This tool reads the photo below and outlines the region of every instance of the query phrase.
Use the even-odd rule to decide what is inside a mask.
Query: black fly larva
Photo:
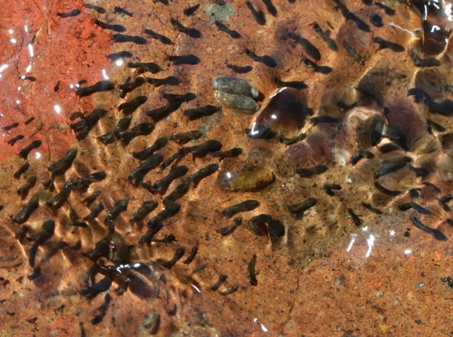
[[[133,15],[132,13],[120,7],[116,6],[114,8],[114,13],[122,14],[132,17]]]
[[[23,135],[19,135],[13,138],[8,141],[8,144],[12,146],[18,141],[24,139],[24,136]]]
[[[279,137],[279,141],[284,144],[289,145],[291,145],[301,141],[305,139],[307,135],[303,133],[300,134],[296,136],[291,138]]]
[[[256,259],[257,258],[256,254],[253,254],[252,258],[249,261],[247,265],[248,272],[250,280],[250,284],[253,286],[257,286],[258,284],[258,280],[257,280],[255,271]]]
[[[441,65],[441,62],[437,59],[433,57],[424,59],[420,58],[416,52],[414,51],[416,50],[411,49],[409,52],[409,54],[414,63],[417,67],[436,67]]]
[[[116,32],[121,33],[126,31],[126,28],[123,26],[116,24],[108,24],[101,21],[97,19],[95,19],[95,24],[104,29],[107,29],[112,30]]]
[[[75,9],[69,12],[61,13],[57,13],[58,16],[62,18],[65,18],[77,16],[81,13],[81,11],[77,9]]]
[[[223,159],[224,158],[231,158],[236,157],[243,153],[243,150],[240,148],[236,147],[226,151],[217,151],[212,153],[211,155],[214,157]]]
[[[116,34],[112,35],[112,41],[118,43],[123,43],[130,42],[135,43],[141,45],[146,44],[147,40],[144,38],[140,36],[135,36],[120,34]]]
[[[313,22],[311,25],[315,31],[325,42],[329,48],[335,51],[338,51],[338,47],[335,41],[329,36],[329,32],[325,31],[323,31],[319,25],[318,26],[317,22]]]
[[[222,148],[222,144],[220,141],[216,140],[209,140],[199,145],[197,145],[187,148],[187,151],[193,155],[195,157],[203,157],[210,153],[212,153],[218,151]]]
[[[105,207],[103,203],[100,203],[94,207],[88,215],[83,218],[83,220],[90,221],[96,218]]]
[[[200,4],[196,4],[196,5],[186,8],[188,9],[183,10],[184,15],[189,16],[190,16],[194,15],[195,11],[200,7]]]
[[[19,157],[26,159],[28,155],[32,150],[36,149],[41,146],[42,142],[41,140],[36,140],[21,150],[19,154]]]
[[[226,67],[232,70],[236,73],[241,74],[247,73],[253,70],[253,67],[251,66],[240,66],[229,64],[227,62]]]
[[[289,87],[297,89],[305,89],[309,87],[302,81],[283,81],[280,79],[276,77],[275,76],[274,81],[278,88],[279,87]]]
[[[110,288],[112,284],[112,279],[107,276],[103,278],[103,279],[96,283],[91,286],[89,286],[82,288],[81,293],[82,295],[87,297],[87,298],[91,299],[95,297],[101,293],[106,291]]]
[[[116,202],[114,206],[109,212],[109,213],[111,216],[112,220],[115,220],[119,215],[127,210],[129,199],[127,198],[123,199],[122,199]]]
[[[84,7],[90,9],[92,9],[101,14],[105,14],[107,12],[104,8],[87,3],[84,3]]]
[[[57,209],[61,207],[62,205],[68,198],[72,189],[72,181],[68,180],[65,184],[62,190],[50,200],[47,202],[47,206]]]
[[[146,233],[140,238],[139,243],[141,246],[145,244],[149,245],[154,236],[163,228],[163,224],[162,221],[155,221],[150,225],[148,222],[148,229]]]
[[[245,49],[245,51],[246,55],[254,61],[257,62],[262,63],[271,68],[273,68],[277,67],[277,63],[275,59],[270,56],[267,55],[259,56],[250,50],[249,49]]]
[[[370,23],[374,25],[374,26],[379,28],[382,27],[383,27],[382,18],[378,14],[374,14],[369,17],[369,19]]]
[[[221,228],[215,231],[217,232],[224,236],[231,234],[235,231],[235,229],[239,227],[242,223],[242,217],[238,217],[234,218],[232,223],[229,226]]]
[[[39,206],[39,194],[35,193],[29,200],[25,206],[13,219],[13,221],[19,224],[21,224],[28,220],[31,215]]]
[[[129,129],[122,131],[118,132],[117,137],[119,139],[126,145],[133,139],[139,136],[145,136],[151,134],[155,127],[156,126],[152,123],[140,123],[135,126]]]
[[[21,166],[13,175],[14,178],[16,179],[20,179],[21,176],[26,173],[27,169],[28,170],[30,166],[31,165],[27,162]]]
[[[216,20],[215,23],[215,24],[219,30],[224,32],[228,34],[231,37],[235,39],[238,39],[242,37],[237,31],[229,29],[228,27],[221,22]]]
[[[223,274],[221,275],[220,275],[218,280],[214,285],[210,287],[210,290],[215,291],[217,291],[220,286],[227,280],[227,275]]]
[[[146,78],[147,83],[148,83],[156,87],[158,87],[164,85],[170,85],[175,86],[180,84],[180,79],[174,76],[168,76],[168,77],[160,79],[152,78]]]
[[[76,93],[79,97],[83,97],[91,95],[97,92],[101,92],[113,90],[115,86],[113,82],[109,80],[104,80],[98,82],[91,86],[77,89]]]
[[[327,195],[331,196],[335,196],[334,190],[340,190],[342,189],[341,185],[337,184],[327,184],[327,183],[323,185],[323,189],[326,193]]]
[[[380,37],[375,37],[373,40],[373,42],[379,44],[379,49],[383,49],[387,48],[395,52],[404,52],[405,50],[405,48],[403,46],[393,42],[385,40]]]
[[[17,191],[18,195],[20,195],[22,199],[26,198],[27,195],[30,190],[30,189],[34,187],[37,181],[37,177],[36,176],[32,176],[28,178],[26,183],[20,187]]]
[[[175,152],[172,156],[163,161],[161,166],[163,170],[173,164],[176,165],[189,153],[187,148],[180,148],[179,150]]]
[[[48,167],[48,171],[52,172],[53,175],[63,175],[72,165],[76,157],[78,152],[77,148],[70,148],[66,153],[65,157],[52,164]]]
[[[358,17],[353,13],[348,10],[341,0],[334,0],[338,7],[342,13],[343,17],[347,20],[350,20],[356,23],[357,27],[361,30],[365,32],[371,32],[370,27]]]
[[[55,221],[51,220],[46,220],[41,227],[40,231],[35,235],[29,237],[29,241],[34,241],[33,245],[30,250],[29,260],[30,266],[34,267],[35,263],[35,258],[37,251],[38,247],[42,245],[43,244],[54,235],[55,229]]]
[[[425,129],[431,134],[433,134],[433,130],[437,131],[438,132],[445,132],[447,129],[441,125],[432,121],[429,119],[426,120]]]
[[[374,179],[378,179],[378,178],[383,176],[397,171],[405,167],[408,163],[412,161],[413,160],[409,157],[405,156],[405,157],[398,158],[389,160],[382,162],[378,169],[377,170],[374,174]]]
[[[133,79],[135,80],[128,82],[127,82],[121,85],[119,85],[119,87],[122,91],[122,93],[120,95],[121,98],[124,98],[126,95],[128,93],[143,85],[146,81],[144,77],[139,76],[135,78]]]
[[[310,118],[311,123],[315,126],[315,125],[322,124],[328,124],[339,123],[340,121],[339,119],[326,115],[321,115],[323,116],[318,116]]]
[[[174,65],[185,65],[183,64],[192,65],[196,65],[200,63],[201,61],[198,57],[192,54],[187,54],[189,55],[184,55],[180,56],[172,55],[168,56],[168,60],[170,60],[173,64]]]
[[[311,168],[298,168],[296,169],[296,173],[301,177],[303,178],[321,174],[326,172],[328,170],[328,166],[324,165],[317,165]]]
[[[185,110],[184,112],[184,116],[188,117],[190,120],[194,120],[203,117],[209,116],[221,110],[221,107],[212,105],[205,105],[207,106],[197,108],[193,108]]]
[[[108,55],[107,54],[107,59],[108,59],[114,62],[120,59],[125,58],[129,58],[133,56],[133,55],[131,52],[127,51],[119,51],[121,52],[112,53]]]
[[[131,115],[133,113],[143,104],[147,101],[147,96],[137,96],[137,97],[131,100],[121,104],[118,106],[118,110],[122,111],[123,114],[127,116],[127,115]]]
[[[164,268],[171,269],[183,256],[185,252],[185,247],[180,247],[182,248],[177,249],[172,259],[166,262],[162,265]]]
[[[95,262],[100,258],[103,257],[108,257],[110,253],[110,242],[107,238],[103,238],[97,242],[94,249],[86,253],[82,254]]]
[[[5,130],[8,131],[19,126],[19,124],[20,123],[16,122],[14,123],[13,123],[2,128]]]
[[[137,222],[141,221],[158,206],[158,202],[155,200],[151,200],[149,201],[145,201],[139,209],[130,217],[130,221],[133,222]]]
[[[185,261],[182,262],[185,264],[190,264],[194,259],[198,251],[198,246],[194,246],[191,250],[190,254]]]
[[[195,99],[196,99],[196,94],[188,92],[189,93],[183,94],[179,94],[163,93],[162,96],[164,98],[170,102],[189,102]]]
[[[266,25],[266,22],[264,14],[261,10],[256,10],[254,6],[252,5],[250,1],[246,1],[246,5],[247,7],[251,12],[256,22],[261,25]]]
[[[86,138],[88,134],[98,122],[99,120],[107,114],[107,110],[103,109],[94,109],[91,114],[76,123],[70,124],[70,128],[73,129],[76,133],[76,137],[79,141],[84,139]]]
[[[27,276],[28,279],[31,280],[31,281],[37,279],[40,275],[41,277],[41,267],[38,266],[33,269],[33,273]]]
[[[265,214],[260,214],[249,219],[248,223],[249,227],[253,232],[259,236],[267,235],[268,234],[268,230],[267,226],[270,221],[271,221],[271,217],[269,215]]]
[[[130,62],[126,65],[130,68],[138,69],[141,72],[151,72],[153,75],[164,70],[160,67],[160,66],[153,62]]]
[[[260,203],[258,201],[254,200],[247,200],[241,203],[228,207],[222,211],[222,214],[229,218],[230,218],[237,214],[237,213],[249,211],[253,210],[258,207],[259,207]]]
[[[171,183],[172,181],[185,175],[188,171],[188,167],[186,166],[177,166],[173,168],[172,168],[169,174],[165,177],[155,182],[155,183],[153,187],[162,194],[165,193],[168,187]]]
[[[166,137],[160,137],[148,148],[142,151],[138,152],[133,152],[133,157],[142,160],[146,159],[152,155],[157,151],[162,149],[166,146],[168,142],[168,138]]]
[[[74,189],[79,191],[81,192],[85,192],[91,184],[91,183],[96,182],[102,181],[106,178],[107,174],[105,171],[99,171],[101,172],[96,172],[89,175],[83,178],[78,178],[74,181],[73,186]]]
[[[186,132],[176,133],[170,136],[170,140],[173,140],[177,142],[181,145],[183,145],[189,142],[189,141],[196,140],[202,137],[204,133],[198,130],[193,130]]]
[[[188,192],[190,185],[189,183],[182,183],[176,187],[174,191],[164,198],[163,202],[164,206],[170,205],[182,197]]]
[[[177,20],[173,18],[171,18],[170,21],[173,27],[180,32],[185,34],[195,39],[203,37],[200,31],[196,29],[192,28],[188,28],[184,26]]]
[[[426,232],[430,234],[437,240],[442,241],[446,241],[447,237],[440,231],[436,229],[431,228],[425,225],[417,218],[416,218],[414,214],[411,214],[410,218],[412,222],[417,228]]]
[[[99,189],[97,190],[96,190],[90,195],[86,197],[82,200],[82,204],[89,206],[101,195],[102,191]]]
[[[302,202],[297,204],[288,205],[288,209],[291,213],[296,214],[303,214],[304,212],[317,204],[317,199],[315,198],[308,198]]]
[[[293,32],[288,33],[289,38],[290,38],[299,43],[302,47],[307,56],[308,56],[316,61],[318,61],[321,59],[321,55],[318,49],[306,39]]]
[[[376,208],[375,208],[369,204],[364,202],[362,202],[361,205],[365,208],[369,210],[378,215],[382,215],[383,213],[383,212]]]
[[[374,180],[374,185],[376,189],[385,194],[391,196],[397,196],[403,193],[403,191],[398,191],[400,190],[394,191],[390,190],[381,185],[379,182],[375,181]]]
[[[211,164],[207,166],[194,173],[188,177],[187,181],[193,183],[195,187],[199,184],[201,180],[211,175],[217,171],[219,166],[218,164]]]
[[[150,29],[145,29],[144,32],[152,38],[157,40],[164,44],[169,45],[173,45],[174,43],[168,38],[167,37],[157,33],[154,31]]]
[[[395,11],[392,9],[379,2],[376,2],[373,4],[379,7],[384,10],[384,11],[387,15],[392,16],[395,14]]]
[[[357,215],[355,213],[351,208],[348,208],[347,210],[353,221],[356,226],[361,226],[363,224],[363,220]]]
[[[147,112],[147,116],[152,117],[155,122],[159,121],[165,118],[172,113],[177,110],[181,106],[183,102],[168,102],[168,104],[163,107],[148,111]]]
[[[274,5],[273,5],[271,0],[262,0],[265,5],[267,10],[269,13],[270,14],[275,17],[276,15],[277,17],[277,10]]]
[[[372,152],[363,150],[357,150],[351,157],[350,162],[352,165],[356,165],[362,158],[370,159],[374,158],[374,154]]]
[[[308,68],[310,68],[314,69],[315,72],[318,72],[324,74],[328,74],[332,72],[333,70],[334,69],[328,66],[320,66],[318,65],[314,62],[307,58],[304,58],[303,60],[305,64]]]
[[[403,148],[398,145],[397,144],[392,142],[388,142],[378,148],[380,152],[384,154],[387,153],[398,150],[403,150]]]
[[[237,284],[235,284],[228,289],[228,290],[221,292],[220,293],[221,295],[226,296],[232,294],[238,290],[239,289],[239,285]]]
[[[451,208],[446,204],[449,202],[452,200],[453,200],[453,195],[449,194],[444,196],[443,196],[438,199],[438,202],[442,209],[447,212],[451,212]],[[440,191],[439,192],[440,194]]]

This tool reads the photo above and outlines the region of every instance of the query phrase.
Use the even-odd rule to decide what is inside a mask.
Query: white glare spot
[[[265,332],[266,332],[269,330],[261,323],[260,322],[261,329]]]
[[[28,45],[29,52],[31,57],[35,56],[34,55],[34,51],[33,46],[30,42]]]
[[[121,59],[119,59],[115,61],[116,66],[122,66],[124,63],[125,62]]]
[[[141,264],[140,263],[136,263],[132,266],[135,268],[139,268]]]
[[[26,76],[25,75],[21,75],[20,78],[21,80],[25,80]]]
[[[258,319],[256,318],[255,318],[252,320],[256,323]]]
[[[375,238],[374,235],[371,234],[369,238],[367,239],[368,249],[367,254],[366,252],[366,257],[369,257],[371,253],[372,247],[374,246],[374,242]]]
[[[109,78],[106,73],[105,69],[103,69],[102,72],[104,79],[108,80]]]
[[[279,93],[283,91],[284,90],[288,89],[287,87],[283,87],[276,92],[270,96],[268,97],[271,98],[275,96]]]
[[[9,41],[11,41],[11,43],[16,44],[17,42],[17,40],[13,38]]]
[[[31,71],[32,67],[31,64],[27,66],[26,71],[27,73]]]
[[[227,172],[226,175],[228,179],[231,179],[232,175],[230,172]]]
[[[347,252],[350,252],[355,241],[355,237],[354,239],[353,237],[347,249]]]
[[[28,32],[28,28],[29,27],[25,26],[24,27],[25,32]]]
[[[20,100],[16,100],[16,104],[20,104]]]
[[[405,251],[404,249],[404,254],[407,255],[411,254],[412,252],[412,250],[410,249],[406,249]]]
[[[21,89],[20,85],[17,89],[19,92]]]
[[[394,230],[390,230],[389,232],[390,236],[394,236],[395,235],[395,231]]]
[[[8,65],[6,64],[4,64],[0,66],[0,73],[4,71],[7,67],[8,69]]]
[[[439,27],[435,25],[433,25],[431,31],[432,34],[435,30],[436,31],[440,30],[440,27]]]
[[[59,115],[61,111],[61,107],[58,105],[54,105],[54,109]]]
[[[80,88],[80,84],[77,83],[75,86],[76,88]]]
[[[366,226],[362,228],[362,231],[367,231],[368,230],[368,226]]]
[[[271,118],[275,120],[277,119],[277,116],[274,114],[273,115],[272,113]]]
[[[255,131],[256,122],[253,122],[252,128],[251,131],[251,135],[255,135],[259,133],[258,131]]]
[[[195,286],[193,283],[192,286],[198,293],[201,293],[200,289]]]
[[[11,34],[13,34],[13,30],[11,29],[10,29],[7,31]]]
[[[36,151],[35,156],[36,159],[40,159],[41,157],[41,155],[38,151],[37,153]]]
[[[74,85],[72,84],[69,85],[71,90],[72,89],[74,88]]]

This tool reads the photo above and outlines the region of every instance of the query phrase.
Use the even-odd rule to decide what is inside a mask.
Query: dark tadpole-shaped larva
[[[229,64],[227,62],[226,67],[232,70],[236,73],[241,74],[247,73],[253,70],[253,67],[251,66],[240,66]]]
[[[353,13],[348,10],[341,0],[334,0],[338,7],[342,13],[342,14],[346,20],[350,20],[356,23],[357,27],[361,30],[365,32],[371,32],[370,27]]]
[[[311,25],[315,31],[326,43],[329,48],[335,51],[338,51],[338,47],[335,41],[329,36],[328,32],[323,31],[319,25],[315,22],[314,21]]]
[[[392,142],[389,142],[379,147],[379,151],[384,154],[387,153],[397,150],[404,150],[403,148],[396,144]]]
[[[140,76],[138,76],[133,80],[129,82],[127,82],[121,85],[119,85],[119,87],[122,91],[122,93],[120,95],[121,98],[124,98],[126,95],[128,93],[143,85],[146,81],[144,77]]]
[[[262,63],[271,68],[273,68],[277,67],[277,63],[275,59],[270,56],[267,55],[259,56],[250,50],[249,49],[245,49],[245,52],[247,56],[256,62]]]
[[[99,120],[107,114],[107,110],[103,109],[94,109],[91,114],[86,117],[87,118],[82,118],[82,120],[73,124],[70,124],[70,128],[75,130],[77,132],[76,137],[79,141],[85,139],[88,134],[92,129],[98,122]]]
[[[28,155],[32,150],[36,149],[41,146],[42,142],[41,140],[36,140],[21,150],[19,154],[19,157],[26,159]]]
[[[30,166],[28,162],[27,162],[19,168],[13,175],[14,178],[16,179],[20,179],[21,176],[26,173]]]
[[[290,38],[299,43],[302,47],[307,56],[312,57],[315,61],[319,61],[321,59],[321,55],[318,49],[306,39],[293,32],[288,33],[289,38]]]
[[[133,55],[131,52],[127,51],[120,51],[122,52],[112,53],[108,55],[107,54],[107,59],[108,59],[114,62],[120,59],[125,58],[129,58],[133,56]]]
[[[107,276],[101,280],[93,285],[91,286],[82,288],[81,293],[84,296],[90,299],[94,298],[95,297],[101,293],[106,291],[111,287],[113,280],[109,277]]]
[[[372,152],[364,150],[357,150],[351,157],[350,162],[352,165],[356,165],[362,158],[370,159],[374,158],[374,154]]]
[[[155,63],[151,62],[130,62],[126,65],[130,68],[138,69],[142,72],[150,72],[153,74],[163,71],[163,69]]]
[[[194,246],[191,250],[191,252],[187,259],[182,263],[189,265],[187,264],[189,264],[193,261],[198,251],[198,246]]]
[[[165,118],[173,112],[177,110],[181,106],[183,102],[168,102],[168,104],[164,107],[148,111],[147,112],[147,116],[152,117],[155,122],[159,121]]]
[[[253,210],[260,206],[260,203],[256,200],[247,200],[245,201],[240,203],[229,207],[223,210],[222,214],[229,218],[230,218],[237,214],[237,213],[249,211]]]
[[[118,132],[117,137],[119,139],[126,145],[133,139],[139,136],[145,136],[151,134],[155,127],[156,126],[152,123],[140,123],[133,127],[133,128]]]
[[[20,187],[17,191],[18,195],[20,195],[22,199],[26,198],[27,194],[29,193],[30,189],[34,187],[37,181],[37,177],[36,176],[32,176],[28,178],[26,183]]]
[[[40,276],[41,276],[41,267],[35,267],[32,274],[27,276],[29,280],[34,280]]]
[[[184,111],[184,116],[188,117],[190,121],[191,120],[200,119],[198,118],[209,116],[221,110],[221,107],[212,105],[207,105],[203,107],[188,109]]]
[[[383,49],[387,48],[395,52],[404,52],[405,50],[405,48],[403,46],[396,43],[385,40],[380,37],[375,37],[373,40],[373,42],[379,44],[379,49]]]
[[[174,165],[177,165],[188,153],[188,149],[186,148],[180,148],[179,150],[170,157],[163,161],[162,165],[160,166],[164,169],[168,167],[174,163]]]
[[[155,182],[154,186],[152,187],[161,193],[161,194],[165,193],[168,187],[171,183],[172,181],[185,175],[188,171],[188,167],[186,166],[175,166],[170,172],[167,176]]]
[[[173,18],[172,17],[170,21],[173,27],[180,32],[185,34],[191,37],[192,38],[197,39],[202,37],[202,35],[200,31],[196,29],[192,28],[188,28],[182,25],[180,22]]]
[[[410,218],[411,218],[412,223],[419,229],[424,231],[430,234],[437,240],[442,241],[446,241],[447,237],[440,231],[436,229],[431,228],[425,225],[417,218],[416,218],[414,214],[411,214]]]
[[[177,241],[176,237],[172,234],[168,234],[170,235],[165,235],[165,237],[161,239],[157,238],[153,238],[152,241],[152,242],[156,242],[161,243],[170,244]]]
[[[251,12],[256,22],[261,25],[266,25],[266,22],[264,14],[261,10],[256,10],[254,6],[252,5],[250,1],[246,1],[246,5],[247,7]]]
[[[235,76],[218,76],[213,79],[211,83],[213,88],[216,90],[222,91],[229,94],[233,94],[251,97],[256,99],[259,95],[259,91],[254,87],[252,85],[249,81],[244,78]]]
[[[168,77],[160,79],[154,78],[146,78],[147,83],[148,83],[156,87],[158,87],[164,85],[170,85],[175,86],[180,84],[180,79],[174,76],[168,76]]]
[[[144,38],[140,36],[135,36],[120,34],[116,34],[112,35],[112,41],[118,43],[123,43],[130,42],[135,43],[141,45],[146,44],[147,40]]]
[[[374,179],[376,179],[383,176],[399,170],[405,167],[408,163],[412,161],[413,160],[409,157],[404,156],[406,157],[398,158],[382,162],[380,166],[374,175]]]
[[[242,217],[238,217],[234,218],[232,223],[228,226],[216,230],[216,232],[220,233],[223,236],[225,236],[233,233],[237,227],[238,228],[242,223]]]
[[[170,269],[182,258],[185,253],[185,247],[180,247],[182,248],[177,249],[175,253],[173,258],[162,265],[165,268]]]
[[[183,10],[184,15],[189,16],[190,16],[194,15],[195,11],[200,7],[200,4],[196,4],[196,5],[186,8],[188,9]]]
[[[253,286],[257,286],[258,284],[258,280],[257,280],[255,271],[256,259],[257,258],[256,254],[253,254],[252,258],[250,260],[247,265],[247,269],[249,274],[250,282],[250,284]]]
[[[120,7],[116,6],[114,8],[114,13],[122,14],[132,17],[133,15],[132,13]]]
[[[431,134],[433,134],[433,130],[437,131],[438,132],[445,132],[447,129],[441,125],[432,121],[428,119],[426,120],[425,129]]]
[[[296,214],[301,214],[317,204],[317,199],[315,198],[308,198],[302,202],[297,204],[288,205],[288,209],[291,213]]]
[[[48,167],[48,171],[52,172],[53,175],[63,175],[71,166],[77,155],[78,151],[76,148],[70,148],[66,153],[65,157],[59,160]]]
[[[234,284],[234,285],[230,287],[231,288],[225,291],[219,293],[222,295],[225,296],[235,293],[239,288],[239,285],[238,284]]]
[[[164,206],[166,206],[172,204],[179,199],[185,195],[188,191],[190,187],[190,183],[182,183],[176,187],[174,191],[164,198],[163,202]]]
[[[214,157],[223,159],[226,158],[233,158],[238,156],[243,153],[243,150],[240,148],[236,148],[238,147],[225,151],[217,151],[212,153],[211,155]]]
[[[27,125],[30,124],[35,118],[36,117],[31,117],[29,118],[24,122],[26,126]]]
[[[104,9],[104,8],[90,4],[86,3],[84,3],[84,7],[90,9],[92,9],[101,14],[104,14],[108,12]]]
[[[218,103],[228,108],[233,109],[242,113],[249,114],[256,112],[259,108],[259,106],[254,99],[250,98],[250,97],[232,94],[217,90],[215,90],[214,95]]]
[[[116,24],[108,24],[96,19],[95,20],[95,24],[104,29],[106,29],[113,30],[113,31],[121,33],[126,31],[126,28],[123,26]]]
[[[379,182],[375,181],[374,180],[374,185],[376,189],[385,194],[391,196],[397,196],[403,193],[403,191],[398,191],[400,190],[394,191],[390,190],[381,185]]]
[[[328,74],[332,72],[333,70],[331,67],[327,66],[320,66],[318,65],[314,62],[307,58],[304,58],[303,60],[306,66],[310,68],[314,69],[315,72],[318,72],[324,74]]]
[[[29,200],[25,206],[13,219],[13,221],[19,224],[21,224],[28,220],[31,215],[39,206],[39,194],[35,193]]]
[[[154,236],[163,228],[163,224],[161,220],[157,220],[159,221],[154,221],[150,226],[148,222],[148,229],[146,233],[141,237],[139,241],[139,245],[150,244]]]
[[[275,17],[277,16],[277,10],[274,5],[273,5],[271,0],[262,0],[266,7],[266,8],[269,13],[270,14]]]
[[[248,224],[250,228],[253,232],[259,236],[267,235],[268,234],[268,230],[267,225],[271,220],[272,219],[269,215],[265,214],[260,214],[249,219]]]
[[[369,204],[364,202],[362,202],[361,205],[365,208],[369,210],[378,215],[382,215],[384,213],[378,209],[375,208]]]
[[[111,131],[97,138],[99,141],[105,144],[110,144],[114,142],[117,138],[119,133],[128,129],[131,123],[132,119],[132,117],[127,117],[120,119],[117,123],[116,127]]]
[[[19,126],[19,124],[20,123],[16,122],[14,123],[13,123],[2,128],[5,130],[8,131]]]
[[[158,206],[158,202],[155,200],[150,200],[152,201],[147,201],[143,203],[141,207],[130,217],[130,221],[133,222],[137,222],[141,221],[151,212]]]
[[[61,207],[62,205],[68,198],[72,189],[72,181],[68,180],[65,184],[63,188],[57,195],[47,202],[47,206],[57,209]]]
[[[363,224],[363,220],[357,215],[355,213],[351,208],[348,208],[347,210],[353,221],[356,226],[361,226]]]
[[[152,155],[157,151],[162,149],[167,145],[168,141],[167,137],[159,137],[153,144],[153,145],[146,149],[142,151],[138,152],[134,152],[132,153],[134,157],[134,158],[142,160],[146,159]]]
[[[189,93],[191,92],[184,94],[178,94],[164,93],[163,92],[162,97],[166,99],[170,102],[189,102],[195,99],[196,99],[196,95],[193,93]]]
[[[77,16],[81,13],[81,11],[77,9],[75,9],[69,12],[61,13],[57,13],[58,16],[62,18],[65,18]]]
[[[323,185],[323,189],[326,193],[327,195],[331,196],[335,196],[334,190],[340,190],[342,189],[341,185],[337,184],[327,184],[327,183]]]
[[[176,56],[174,55],[168,56],[168,60],[170,60],[173,64],[174,65],[185,65],[183,64],[192,65],[196,65],[200,63],[201,61],[198,57],[192,54],[187,54],[189,55]]]
[[[105,207],[103,203],[99,203],[99,204],[95,206],[89,214],[83,218],[83,220],[90,221],[96,218]]]
[[[278,88],[279,87],[290,87],[295,89],[299,89],[299,90],[308,88],[308,87],[305,82],[301,81],[283,81],[280,79],[276,77],[275,76],[274,81]]]
[[[452,200],[453,200],[453,196],[449,194],[444,196],[443,196],[438,199],[438,202],[440,206],[441,206],[443,210],[447,212],[451,212],[451,208],[446,204],[449,202]],[[440,191],[439,192],[440,194]]]
[[[430,171],[428,169],[415,167],[411,165],[409,165],[410,170],[414,172],[415,173],[417,177],[421,177],[423,178],[427,177],[430,173]]]
[[[80,97],[88,96],[93,94],[97,92],[101,92],[113,90],[115,86],[113,82],[108,80],[103,80],[105,81],[100,81],[93,85],[89,87],[79,88],[76,92],[76,94]]]
[[[223,274],[221,275],[220,275],[218,280],[214,285],[210,287],[210,290],[215,291],[217,291],[222,284],[227,280],[227,275]]]
[[[219,30],[224,32],[227,33],[231,37],[235,39],[238,39],[242,37],[237,31],[229,29],[228,27],[219,21],[218,22],[216,19],[215,24]]]
[[[88,226],[89,225],[82,221],[79,221],[80,218],[78,214],[71,208],[70,209],[69,214],[69,218],[71,221],[73,226],[81,227],[83,228],[87,228]]]
[[[424,59],[420,58],[417,53],[413,50],[411,50],[410,49],[409,54],[415,65],[415,66],[420,67],[436,67],[441,65],[441,61],[433,57]]]
[[[54,235],[55,227],[55,221],[51,220],[46,220],[41,227],[40,231],[35,235],[30,237],[29,239],[30,241],[34,241],[34,243],[30,250],[29,257],[29,263],[31,267],[35,267],[35,258],[37,251],[38,247],[43,244]]]
[[[341,121],[338,119],[327,115],[323,115],[321,116],[317,116],[310,119],[311,122],[314,126],[320,124],[331,124],[338,123]]]
[[[379,28],[382,27],[383,27],[382,18],[378,14],[374,14],[369,17],[369,19],[370,23],[374,25],[374,26]]]
[[[211,175],[217,171],[219,166],[218,164],[211,164],[201,169],[197,172],[189,176],[187,181],[193,183],[195,187],[199,184],[201,180]]]
[[[419,213],[421,214],[428,215],[432,215],[432,212],[429,210],[416,203],[404,203],[406,204],[399,205],[398,208],[402,211],[406,211],[412,208],[413,209]]]
[[[395,14],[395,11],[392,9],[379,2],[376,2],[373,4],[379,7],[384,10],[384,11],[387,15],[392,16]]]
[[[122,111],[124,115],[130,115],[139,107],[147,101],[147,96],[137,96],[137,97],[131,100],[121,104],[118,106],[118,110]]]
[[[98,182],[103,180],[107,177],[107,173],[104,171],[100,171],[102,172],[96,172],[91,174],[86,177],[82,178],[77,178],[73,184],[73,188],[76,190],[83,192],[87,190],[90,185],[94,182]]]
[[[86,205],[87,206],[91,205],[101,194],[102,193],[100,189],[96,190],[90,195],[86,197],[82,200],[82,204]]]
[[[198,130],[194,130],[180,133],[176,133],[170,136],[170,140],[178,141],[177,142],[182,145],[185,144],[190,141],[199,139],[203,136],[203,132],[202,132]]]
[[[218,151],[222,148],[222,144],[220,141],[216,140],[209,140],[199,145],[197,145],[187,148],[187,151],[193,155],[195,157],[203,157],[210,153],[212,153]]]
[[[310,177],[316,175],[318,175],[324,173],[328,170],[328,166],[324,165],[317,165],[311,168],[300,168],[296,169],[296,173],[301,177],[305,178],[306,177]]]
[[[289,145],[291,145],[301,141],[305,139],[306,138],[306,134],[302,133],[298,135],[291,138],[279,137],[279,141],[284,144]]]
[[[8,141],[8,144],[12,146],[18,141],[24,139],[24,136],[23,135],[19,135],[13,138]]]
[[[108,238],[103,238],[95,244],[95,248],[87,253],[83,253],[83,255],[95,262],[100,258],[102,257],[106,257],[107,258],[109,256],[111,247],[110,246],[110,242]]]

